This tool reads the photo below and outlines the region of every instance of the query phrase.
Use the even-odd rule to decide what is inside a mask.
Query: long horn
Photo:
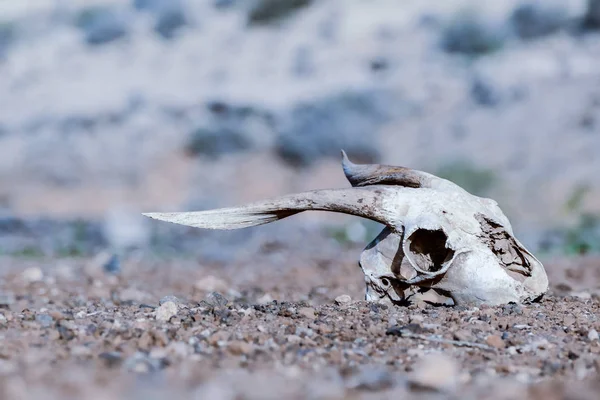
[[[393,198],[393,192],[391,188],[372,186],[367,188],[356,188],[319,190],[285,196],[269,200],[261,201],[242,206],[195,212],[147,213],[143,215],[155,219],[194,227],[210,229],[236,229],[260,225],[276,221],[307,210],[316,210],[336,212],[359,216],[388,225],[395,212],[387,206]]]
[[[353,187],[360,187],[374,185],[396,185],[413,188],[437,188],[441,185],[449,182],[445,180],[424,172],[403,167],[374,164],[369,164],[359,165],[351,162],[343,149],[342,152],[342,165],[346,177]]]

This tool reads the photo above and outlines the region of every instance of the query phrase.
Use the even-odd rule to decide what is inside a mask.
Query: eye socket
[[[447,237],[443,230],[416,229],[406,241],[405,253],[407,253],[419,269],[425,272],[436,272],[441,270],[445,262],[451,260],[454,254],[453,250],[446,247]]]
[[[391,284],[390,280],[387,278],[384,277],[380,279],[382,286],[386,287],[386,288],[390,286]]]

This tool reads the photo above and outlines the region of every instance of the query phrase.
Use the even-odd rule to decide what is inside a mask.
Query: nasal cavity
[[[411,258],[422,271],[435,272],[440,270],[445,262],[450,260],[454,254],[454,251],[446,247],[447,237],[443,230],[438,230],[418,229],[410,235],[407,240],[409,244],[408,248],[411,254]]]

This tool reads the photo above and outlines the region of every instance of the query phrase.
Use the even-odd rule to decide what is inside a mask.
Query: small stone
[[[342,305],[349,304],[352,300],[350,296],[346,294],[344,294],[335,298],[335,303],[338,305]]]
[[[505,343],[500,336],[496,335],[488,335],[486,339],[486,343],[490,346],[499,349],[501,349],[505,347]]]
[[[26,268],[22,273],[22,276],[23,280],[29,283],[32,283],[39,282],[43,279],[44,275],[42,270],[40,268],[36,267]]]
[[[103,269],[105,273],[110,274],[117,274],[121,271],[121,267],[119,258],[117,254],[112,254],[102,266]]]
[[[178,308],[177,304],[171,301],[167,301],[158,308],[156,312],[156,320],[164,322],[168,321],[177,314]]]
[[[440,391],[452,391],[456,386],[459,379],[459,369],[455,361],[447,356],[439,353],[434,353],[423,357],[415,366],[414,372],[410,378],[410,382],[413,387],[419,389],[425,388],[426,389]]]
[[[303,307],[298,310],[298,314],[304,317],[309,319],[313,319],[316,317],[314,308],[310,307]]]
[[[200,291],[207,292],[226,292],[228,288],[228,284],[223,280],[211,275],[209,275],[199,280],[194,284],[194,288]]]
[[[600,336],[597,330],[593,329],[591,329],[588,333],[588,339],[591,341],[596,341],[600,340]]]
[[[302,340],[303,339],[296,335],[288,335],[287,338],[288,343],[292,343],[292,344],[301,342]]]
[[[459,330],[455,332],[454,332],[453,336],[454,340],[463,341],[470,341],[472,338],[472,336],[470,332],[466,330]]]
[[[229,302],[226,297],[225,297],[221,294],[217,292],[212,292],[207,296],[206,301],[214,307],[217,308],[225,308]]]
[[[242,341],[233,341],[229,343],[227,347],[230,353],[234,355],[247,355],[253,352],[253,345],[249,343]]]

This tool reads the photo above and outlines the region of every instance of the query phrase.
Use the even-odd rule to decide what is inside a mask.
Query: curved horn
[[[386,207],[393,194],[390,188],[373,186],[366,188],[334,189],[318,190],[261,201],[242,206],[195,212],[149,213],[142,214],[155,219],[194,227],[210,229],[236,229],[260,225],[276,221],[307,210],[316,210],[336,212],[359,216],[385,224],[389,223],[393,216],[393,211]]]
[[[344,151],[342,149],[342,164],[345,175],[353,187],[360,187],[372,185],[396,185],[414,188],[429,188],[438,187],[441,183],[446,181],[433,175],[420,171],[402,167],[374,164],[357,165],[351,162]]]

